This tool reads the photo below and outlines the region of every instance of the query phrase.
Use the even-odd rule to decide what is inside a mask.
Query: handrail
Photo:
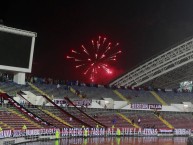
[[[85,125],[89,127],[93,127],[92,126],[88,124],[77,118],[68,112],[63,109],[57,105],[45,95],[41,95],[52,104],[58,109],[62,112],[70,116],[74,119],[77,120],[77,121],[82,123],[82,125]]]
[[[87,114],[83,111],[77,107],[76,108],[76,104],[75,106],[74,103],[67,97],[64,98],[71,103],[74,107],[86,116],[95,122],[104,127],[107,128],[107,126],[96,120]]]

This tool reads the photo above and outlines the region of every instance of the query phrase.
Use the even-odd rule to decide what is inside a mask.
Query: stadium
[[[61,1],[57,0],[37,1],[19,1],[3,1],[0,11],[0,145],[16,144],[25,145],[125,145],[193,145],[193,95],[192,90],[193,70],[193,1],[156,1],[152,0],[146,1],[127,0],[123,1]]]
[[[43,78],[30,75],[32,68],[33,56],[35,41],[37,34],[33,32],[22,30],[1,25],[0,28],[0,42],[1,52],[5,54],[9,53],[11,55],[0,58],[0,69],[3,70],[1,74],[0,89],[1,104],[0,113],[0,140],[1,144],[35,144],[39,142],[42,144],[79,144],[114,143],[118,145],[130,143],[137,144],[157,144],[158,139],[161,143],[165,142],[182,145],[191,142],[191,138],[193,125],[192,82],[192,67],[193,39],[188,39],[179,44],[172,47],[166,51],[150,59],[144,63],[127,72],[106,85],[90,83],[84,83],[77,81],[65,81],[55,80],[51,78]]]

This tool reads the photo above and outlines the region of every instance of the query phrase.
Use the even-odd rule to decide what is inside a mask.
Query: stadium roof
[[[177,45],[157,56],[153,58],[139,66],[133,69],[110,83],[110,86],[122,86],[126,87],[131,86],[137,87],[138,86],[151,86],[157,88],[178,88],[180,83],[180,82],[193,80],[193,38],[186,40],[178,45]]]

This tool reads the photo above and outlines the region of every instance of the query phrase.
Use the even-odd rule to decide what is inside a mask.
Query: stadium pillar
[[[15,73],[14,75],[14,79],[13,80],[15,83],[24,85],[25,83],[25,73],[24,73],[18,72],[20,73]]]

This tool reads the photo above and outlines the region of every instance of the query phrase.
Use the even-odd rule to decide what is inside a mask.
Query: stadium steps
[[[57,116],[50,112],[46,110],[39,108],[41,110],[46,114],[50,116],[56,120],[67,126],[72,127],[74,127],[68,123]]]
[[[163,105],[169,106],[168,105],[156,92],[152,91],[150,91],[153,96]]]
[[[46,96],[50,99],[52,100],[50,96],[37,87],[33,84],[28,82],[29,85],[34,89],[41,94]]]
[[[7,93],[1,89],[0,88],[0,93]]]
[[[74,88],[70,87],[70,91],[74,94],[76,94],[76,90]],[[78,97],[83,98],[81,94],[79,94]]]
[[[10,130],[14,129],[14,128],[5,123],[1,121],[0,120],[0,125],[2,129],[12,129]]]
[[[158,119],[159,117],[159,120],[163,122],[168,128],[173,129],[175,128],[167,121],[160,116],[155,115]]]
[[[131,103],[129,100],[118,91],[117,90],[113,90],[114,93],[120,98],[125,101],[129,104]]]
[[[124,115],[120,113],[117,113],[117,114],[127,121],[129,123],[136,128],[140,128],[137,124],[133,123],[135,124],[132,124],[132,121]]]
[[[7,110],[12,113],[27,121],[32,124],[36,127],[38,128],[42,128],[43,127],[38,124],[32,121],[28,118],[21,114],[20,114],[17,112],[9,108]]]

